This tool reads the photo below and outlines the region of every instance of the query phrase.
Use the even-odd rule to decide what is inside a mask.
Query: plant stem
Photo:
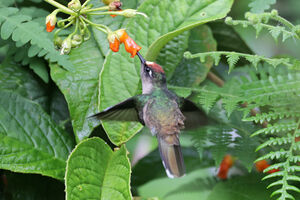
[[[110,28],[109,28],[106,26],[102,24],[96,24],[86,18],[83,17],[81,18],[89,24],[95,27],[101,28],[97,30],[101,30],[100,29],[102,30],[100,31],[105,30],[104,32],[107,34],[109,32],[111,32]]]
[[[225,86],[224,85],[224,81],[215,74],[213,72],[209,71],[207,75],[208,79],[209,79],[218,86],[221,87]]]
[[[99,11],[109,10],[109,6],[105,6],[101,7],[92,9],[88,9],[81,12],[81,14],[84,14],[89,13],[90,15],[90,12]]]
[[[82,8],[84,8],[87,4],[88,2],[89,4],[90,0],[87,0],[83,3]]]
[[[79,21],[77,17],[76,19],[76,23],[74,32],[71,34],[70,33],[70,37],[74,36],[77,32],[79,24]]]
[[[294,26],[292,23],[285,19],[277,15],[275,16],[271,16],[272,19],[277,21],[281,23],[290,29],[293,30]]]
[[[43,0],[46,2],[60,9],[60,11],[65,13],[68,14],[73,15],[77,15],[75,12],[63,5],[53,0]]]
[[[108,11],[106,12],[93,13],[89,13],[89,15],[121,15],[120,12],[116,11]]]

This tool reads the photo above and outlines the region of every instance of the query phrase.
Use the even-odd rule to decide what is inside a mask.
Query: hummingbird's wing
[[[205,113],[205,112],[200,109],[191,101],[187,99],[183,98],[181,98],[181,100],[180,107],[181,111],[185,117],[186,118],[184,122],[185,129],[194,129],[200,126],[206,125],[207,123],[207,117]]]
[[[137,108],[137,104],[135,96],[130,98],[113,106],[107,108],[101,112],[95,114],[89,117],[90,118],[96,118],[100,120],[104,120],[121,121],[135,121],[140,122],[144,125],[143,120],[140,119]]]

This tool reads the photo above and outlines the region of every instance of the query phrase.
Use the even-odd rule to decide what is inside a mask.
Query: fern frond
[[[60,55],[58,51],[56,51],[52,42],[48,37],[44,29],[39,23],[32,21],[30,16],[23,15],[18,13],[19,9],[10,7],[8,8],[0,8],[0,17],[1,39],[7,40],[10,36],[14,42],[15,41],[18,47],[20,47],[30,42],[31,46],[28,55],[29,57],[38,56],[42,55],[51,62],[56,62],[68,70],[72,70],[72,65],[65,55],[64,56]]]
[[[254,55],[241,53],[236,52],[220,51],[213,51],[209,52],[206,52],[202,53],[192,54],[189,52],[185,52],[183,56],[187,59],[200,58],[200,62],[205,62],[206,57],[211,57],[214,59],[219,58],[219,56],[224,55],[227,59],[227,61],[229,65],[229,73],[232,71],[238,61],[241,57],[245,58],[248,62],[249,61],[256,69],[258,64],[261,61],[266,62],[275,67],[276,67],[281,64],[288,67],[288,68],[292,68],[294,66],[293,65],[288,58],[267,58],[263,56]]]
[[[257,147],[256,151],[258,151],[268,146],[282,145],[285,144],[291,144],[293,139],[289,134],[287,137],[280,137],[274,138],[272,137],[268,139],[270,140],[268,140],[262,144]]]
[[[225,18],[225,23],[229,25],[241,25],[244,27],[249,26],[253,26],[256,30],[256,35],[257,37],[263,28],[264,28],[268,30],[276,42],[279,36],[282,35],[282,40],[283,42],[287,39],[291,37],[295,38],[300,39],[300,36],[299,31],[300,27],[294,25],[285,19],[279,16],[277,11],[275,10],[270,11],[272,12],[260,13],[261,14],[247,12],[245,15],[246,20],[234,20],[230,17]],[[281,23],[284,26],[273,26],[267,23],[271,20]]]
[[[261,123],[265,121],[268,121],[280,119],[293,117],[295,118],[300,117],[300,110],[294,109],[296,110],[286,110],[279,112],[281,111],[276,112],[262,113],[257,114],[257,115],[244,118],[242,119],[245,121],[254,121],[256,123],[260,122]]]
[[[266,159],[277,160],[284,160],[284,161],[272,165],[263,171],[266,172],[273,169],[280,169],[280,171],[269,175],[263,179],[267,179],[277,177],[281,177],[281,179],[274,182],[269,185],[268,188],[275,186],[281,186],[281,188],[277,189],[273,192],[271,196],[278,195],[280,200],[291,199],[295,199],[289,192],[291,191],[300,192],[300,189],[293,185],[291,185],[291,181],[300,181],[300,179],[295,173],[300,171],[300,166],[297,165],[300,159],[300,155],[297,153],[299,144],[300,143],[296,141],[296,137],[298,137],[300,131],[299,130],[300,121],[299,118],[297,122],[290,122],[290,125],[286,126],[287,124],[281,126],[278,124],[272,126],[272,130],[279,131],[277,130],[283,131],[288,133],[282,137],[271,138],[258,147],[257,150],[271,146],[282,146],[279,151],[272,151],[261,157],[257,159],[257,161]],[[268,131],[264,131],[269,128],[267,128],[263,131],[258,131],[256,135],[264,133],[264,134],[268,134]]]
[[[283,131],[289,131],[294,130],[298,128],[297,125],[297,123],[291,122],[289,123],[283,123],[271,125],[270,124],[267,128],[261,129],[257,131],[251,135],[252,137],[258,135],[262,133],[269,134],[277,133]]]

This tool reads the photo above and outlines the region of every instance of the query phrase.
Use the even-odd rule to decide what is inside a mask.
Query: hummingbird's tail
[[[169,178],[171,178],[180,177],[185,175],[185,167],[183,158],[182,154],[179,140],[175,134],[174,135],[162,136],[157,135],[159,149],[161,158],[167,174]]]

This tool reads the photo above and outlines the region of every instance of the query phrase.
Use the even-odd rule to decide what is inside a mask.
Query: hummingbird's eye
[[[148,74],[151,70],[149,67],[145,67],[145,70]]]
[[[147,66],[146,65],[145,70],[147,73],[147,75],[148,73],[151,78],[152,76],[152,70]]]

